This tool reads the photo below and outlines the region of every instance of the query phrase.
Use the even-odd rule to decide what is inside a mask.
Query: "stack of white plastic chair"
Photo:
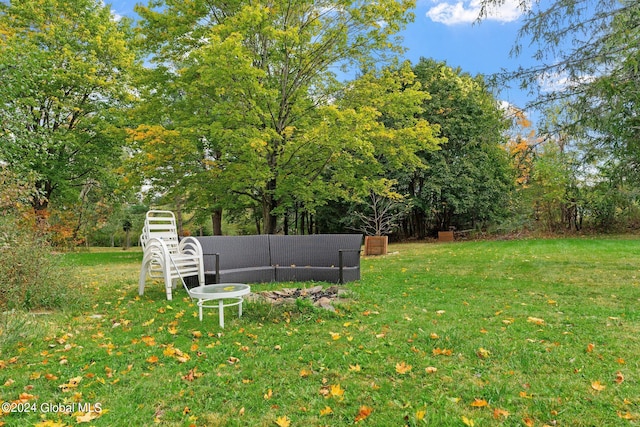
[[[188,236],[180,240],[178,238],[175,217],[171,211],[151,210],[146,215],[145,224],[140,238],[140,242],[144,252],[139,282],[139,294],[143,295],[147,275],[153,279],[160,279],[164,281],[167,299],[172,300],[172,290],[176,288],[179,279],[185,287],[184,277],[197,276],[199,285],[204,285],[204,274],[202,249],[198,240]]]

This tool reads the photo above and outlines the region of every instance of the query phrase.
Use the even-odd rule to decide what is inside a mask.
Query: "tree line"
[[[599,0],[589,19],[579,12],[589,1],[558,0],[547,10],[535,2],[528,7],[521,35],[541,42],[539,53],[567,54],[563,63],[491,76],[475,76],[427,57],[414,64],[403,59],[398,33],[413,17],[414,2],[391,0],[274,1],[264,2],[197,0],[188,2],[159,0],[135,7],[140,20],[116,17],[108,6],[94,0],[0,2],[0,158],[3,179],[31,186],[30,199],[14,202],[32,217],[33,228],[47,231],[56,244],[113,244],[136,230],[148,206],[164,206],[178,213],[182,233],[294,233],[337,232],[374,227],[401,238],[424,238],[451,228],[484,232],[555,231],[635,227],[638,219],[637,66],[637,3]],[[571,77],[570,84],[536,98],[543,110],[541,124],[534,130],[523,109],[501,103],[494,86],[516,81],[532,87],[551,74]],[[597,32],[576,50],[551,35],[598,23]],[[552,20],[553,13],[565,14],[565,21]]]

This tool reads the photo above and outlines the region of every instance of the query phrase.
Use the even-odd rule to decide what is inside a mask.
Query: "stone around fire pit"
[[[323,308],[327,310],[334,311],[333,303],[339,301],[348,291],[337,286],[331,286],[325,289],[320,284],[311,288],[285,288],[281,290],[267,291],[254,293],[248,298],[252,300],[261,300],[276,305],[291,303],[295,303],[297,299],[302,298],[310,300],[314,306]]]

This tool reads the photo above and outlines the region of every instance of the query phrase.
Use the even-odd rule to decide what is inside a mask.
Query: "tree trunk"
[[[48,205],[53,189],[51,182],[47,181],[42,181],[35,184],[39,194],[33,195],[32,204],[36,221],[36,227],[39,233],[44,234],[48,228],[48,218],[49,214],[48,209]]]
[[[222,235],[222,209],[216,209],[212,212],[211,216],[212,222],[213,235],[219,236]]]
[[[275,189],[275,180],[273,179],[267,183],[267,193],[263,198],[263,214],[264,234],[275,234],[277,227],[277,218],[274,214],[274,211],[277,207],[277,202],[273,196],[271,189]]]

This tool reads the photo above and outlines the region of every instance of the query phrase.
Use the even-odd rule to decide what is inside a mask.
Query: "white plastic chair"
[[[145,224],[140,238],[140,242],[144,252],[139,282],[139,295],[143,295],[147,275],[153,279],[160,279],[164,281],[167,299],[172,301],[172,290],[176,288],[177,280],[181,280],[186,289],[184,277],[197,276],[199,285],[204,285],[205,281],[204,276],[202,249],[197,239],[190,237],[186,237],[181,240],[178,239],[175,217],[171,211],[151,210],[146,213]]]

